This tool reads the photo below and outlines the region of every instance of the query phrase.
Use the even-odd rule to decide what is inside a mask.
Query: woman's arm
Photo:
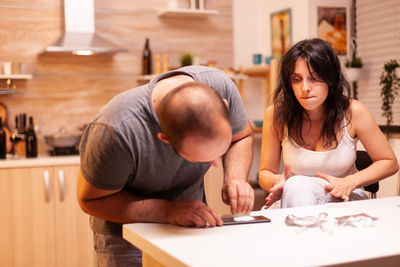
[[[374,183],[390,176],[398,171],[399,167],[396,157],[386,138],[379,128],[372,115],[366,107],[360,101],[354,100],[350,104],[351,122],[348,127],[349,134],[353,137],[358,137],[358,138],[374,162],[369,167],[365,169],[343,178],[332,177],[325,174],[317,173],[319,177],[327,180],[330,184],[324,187],[329,191],[332,196],[344,199],[345,201],[349,200],[349,196],[354,189],[363,187]]]
[[[262,135],[262,140],[261,153],[259,175],[259,184],[264,190],[268,191],[277,183],[281,176],[278,174],[280,165],[281,157],[281,143],[278,136],[277,132],[273,129],[273,119],[274,107],[270,106],[265,110],[264,115]]]
[[[399,168],[396,157],[387,139],[380,129],[369,110],[359,101],[353,100],[351,104],[352,122],[355,134],[363,145],[367,152],[373,160],[373,164],[367,168],[357,173],[354,178],[358,187],[362,187],[371,184],[388,177],[397,172]]]

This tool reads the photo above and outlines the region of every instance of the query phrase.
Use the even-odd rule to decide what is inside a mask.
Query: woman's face
[[[308,111],[320,110],[323,106],[322,106],[328,95],[329,87],[318,75],[310,65],[309,69],[304,59],[299,58],[296,62],[293,74],[291,76],[291,84],[295,95],[297,100],[304,109]]]

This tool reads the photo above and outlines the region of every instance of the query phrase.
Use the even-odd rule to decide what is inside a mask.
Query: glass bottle
[[[33,121],[34,126],[34,130],[37,140],[37,154],[40,155],[42,151],[41,152],[42,147],[43,139],[39,125],[37,120],[35,118]]]
[[[26,146],[26,157],[28,158],[32,158],[37,157],[38,152],[37,145],[37,139],[34,128],[33,121],[33,119],[30,115],[29,119],[29,123],[28,128],[26,132],[26,138],[25,136]]]
[[[143,51],[142,66],[142,74],[145,75],[151,75],[152,73],[152,53],[150,49],[149,40],[149,38],[146,38],[145,46]]]

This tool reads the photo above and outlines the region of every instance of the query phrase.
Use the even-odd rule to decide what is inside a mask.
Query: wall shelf
[[[33,75],[31,74],[0,74],[0,80],[6,80],[7,87],[3,88],[0,87],[0,94],[10,94],[15,92],[16,86],[14,85],[12,85],[12,80],[23,80],[32,79]]]
[[[0,79],[5,79],[9,80],[8,79],[12,80],[17,79],[32,79],[33,75],[31,74],[9,74],[11,75],[0,74]]]
[[[272,104],[272,97],[274,92],[277,85],[278,66],[278,62],[276,59],[272,59],[270,64],[268,65],[262,65],[249,67],[243,70],[243,74],[247,75],[249,77],[260,78],[264,80],[265,102],[265,107],[267,107]]]
[[[220,12],[216,10],[198,9],[167,9],[162,11],[158,14],[159,17],[163,17],[163,18],[167,17],[174,18],[205,18],[209,16],[218,14]]]

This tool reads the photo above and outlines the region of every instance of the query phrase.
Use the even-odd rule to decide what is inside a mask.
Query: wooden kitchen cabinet
[[[89,216],[81,210],[76,199],[76,184],[79,165],[69,165],[65,166],[16,168],[8,168],[0,169],[0,201],[2,217],[0,230],[1,234],[0,249],[0,266],[49,266],[53,267],[72,266],[94,266],[93,236],[88,224]]]

